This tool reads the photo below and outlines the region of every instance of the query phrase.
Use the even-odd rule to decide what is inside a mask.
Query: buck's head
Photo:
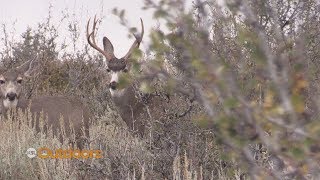
[[[0,70],[0,89],[1,93],[0,94],[0,98],[2,101],[3,105],[5,109],[9,109],[16,108],[18,101],[20,97],[24,79],[30,76],[31,71],[32,61],[28,61],[20,66],[19,67],[8,70]]]
[[[141,26],[142,30],[140,35],[135,35],[134,33],[135,40],[128,52],[127,51],[126,55],[121,58],[119,58],[115,57],[114,52],[114,48],[112,44],[108,38],[106,37],[103,38],[103,44],[104,48],[102,49],[97,46],[95,39],[95,33],[97,21],[96,17],[95,16],[94,20],[91,33],[89,33],[89,28],[90,20],[88,21],[87,28],[87,40],[90,45],[91,46],[102,54],[104,55],[107,60],[107,71],[111,76],[111,78],[109,84],[109,89],[112,95],[114,95],[119,92],[123,91],[118,88],[119,81],[119,77],[121,73],[126,73],[129,69],[128,64],[128,60],[129,60],[132,53],[135,49],[136,48],[138,48],[142,40],[144,32],[144,27],[142,19],[140,19],[141,21]]]

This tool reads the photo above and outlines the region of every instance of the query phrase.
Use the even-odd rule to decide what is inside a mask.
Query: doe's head
[[[0,70],[0,98],[2,101],[4,108],[8,109],[15,108],[17,106],[19,98],[20,98],[23,85],[23,83],[26,77],[30,77],[32,62],[34,61],[29,61],[16,68],[13,68],[9,70]]]

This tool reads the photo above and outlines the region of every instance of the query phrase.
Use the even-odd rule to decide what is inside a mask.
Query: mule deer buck
[[[90,20],[88,20],[87,27],[87,33],[86,35],[89,45],[102,54],[107,60],[107,72],[111,75],[111,79],[109,85],[109,90],[113,101],[118,110],[121,117],[126,123],[130,130],[137,131],[141,134],[144,132],[145,125],[139,118],[143,110],[144,104],[136,96],[135,89],[132,85],[121,89],[119,87],[119,78],[122,73],[126,73],[130,70],[129,65],[129,60],[131,55],[136,48],[138,48],[142,40],[144,33],[144,27],[142,19],[140,19],[141,23],[141,35],[135,35],[134,33],[135,40],[126,54],[126,55],[121,58],[115,57],[114,52],[114,48],[110,40],[106,37],[103,38],[103,50],[97,45],[95,40],[97,20],[95,16],[93,23],[91,32],[89,32]]]
[[[65,134],[70,137],[73,126],[76,143],[82,149],[85,138],[89,137],[89,118],[91,118],[89,110],[77,99],[66,96],[39,96],[29,100],[22,98],[21,92],[25,78],[30,76],[33,61],[28,61],[19,67],[8,70],[0,70],[0,98],[2,105],[1,113],[3,114],[20,109],[24,112],[30,109],[33,117],[33,125],[38,132],[40,131],[40,122],[39,117],[42,112],[47,122],[44,131],[47,131],[49,127],[52,127],[53,133],[56,137],[61,128],[60,123],[61,118],[63,118]],[[62,142],[62,133],[59,138]]]
[[[136,84],[132,84],[123,88],[119,87],[119,79],[122,73],[127,73],[130,69],[130,58],[132,54],[139,46],[142,40],[144,33],[144,25],[142,19],[140,19],[141,23],[141,33],[138,35],[134,34],[135,40],[126,54],[121,58],[115,57],[113,45],[107,37],[103,37],[103,49],[98,46],[95,39],[96,31],[96,26],[98,21],[95,16],[93,23],[91,32],[89,31],[90,19],[88,20],[87,25],[86,35],[89,45],[102,54],[107,60],[107,71],[111,76],[109,84],[109,90],[111,94],[111,97],[118,110],[121,117],[126,123],[130,130],[137,131],[140,135],[144,135],[146,124],[152,121],[143,121],[146,119],[153,119],[161,124],[161,122],[167,115],[169,104],[172,98],[166,93],[159,92],[143,94],[137,90]],[[193,106],[192,103],[194,97],[187,102],[187,110],[183,110],[183,113],[169,114],[177,117],[183,117],[190,112]],[[180,103],[178,106],[183,107]],[[181,101],[174,101],[177,103]]]

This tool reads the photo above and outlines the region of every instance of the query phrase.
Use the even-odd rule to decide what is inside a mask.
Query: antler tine
[[[86,34],[87,36],[87,40],[90,46],[92,47],[105,56],[108,61],[109,59],[109,61],[114,58],[114,55],[105,51],[97,46],[95,38],[95,31],[98,20],[96,19],[96,15],[95,15],[91,33],[89,33],[89,28],[91,17],[88,21],[87,26],[87,30]]]
[[[144,33],[144,26],[143,21],[140,17],[141,25],[141,30],[142,28],[141,32],[140,36],[139,36],[135,34],[133,34],[135,38],[135,41],[134,42],[127,53],[123,58],[123,59],[127,60],[130,56],[136,47],[137,48],[138,48],[142,40]]]

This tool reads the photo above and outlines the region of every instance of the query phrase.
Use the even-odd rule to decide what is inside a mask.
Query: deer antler
[[[127,53],[123,58],[125,60],[127,60],[130,56],[136,47],[137,48],[138,48],[142,40],[144,33],[144,28],[143,21],[140,17],[141,25],[141,30],[142,28],[140,36],[133,34],[135,38],[135,41],[134,42]]]
[[[91,19],[88,20],[87,26],[86,37],[87,35],[87,40],[91,47],[92,47],[98,51],[106,57],[106,59],[110,61],[111,60],[115,58],[115,57],[113,53],[114,52],[109,52],[105,51],[97,46],[95,39],[95,34],[96,26],[98,21],[95,15],[93,24],[92,28],[92,32],[90,33],[89,34],[89,29],[90,21]]]

